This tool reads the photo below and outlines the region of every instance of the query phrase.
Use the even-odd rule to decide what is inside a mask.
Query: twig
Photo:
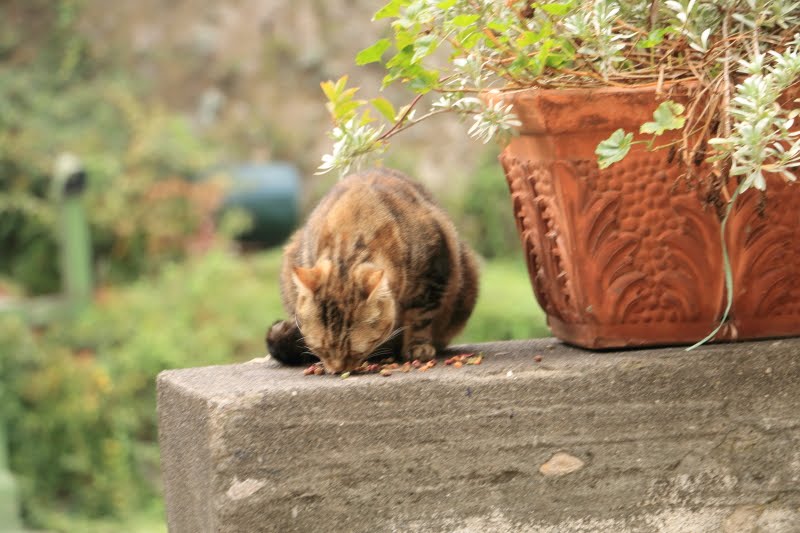
[[[652,30],[652,29],[656,24],[658,16],[659,6],[659,0],[652,0],[650,7],[648,25],[648,30]]]
[[[723,137],[729,137],[731,129],[729,108],[731,91],[730,70],[730,64],[731,58],[730,53],[730,49],[726,46],[723,62],[723,76],[724,86],[722,106],[722,129]],[[726,11],[722,23],[722,32],[723,40],[728,40],[728,27],[730,15],[730,11]]]
[[[418,94],[407,107],[402,115],[389,130],[376,139],[376,142],[384,140],[390,137],[395,134],[397,130],[401,127],[412,110],[417,104],[423,96],[422,94]]]

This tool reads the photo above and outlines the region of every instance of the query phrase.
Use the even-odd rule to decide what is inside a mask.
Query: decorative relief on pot
[[[682,323],[715,320],[720,310],[723,278],[715,264],[720,251],[718,223],[711,210],[703,211],[697,192],[672,188],[679,175],[678,165],[668,166],[663,153],[633,153],[623,162],[602,171],[591,160],[559,161],[545,163],[521,162],[507,152],[502,158],[509,181],[517,219],[537,294],[546,311],[567,322],[610,324]],[[558,279],[557,286],[549,286],[547,279]]]
[[[768,181],[766,202],[759,208],[760,194],[755,190],[746,191],[738,200],[728,225],[727,233],[734,283],[734,306],[733,317],[738,321],[746,318],[787,317],[796,316],[800,324],[800,224],[800,189],[794,184],[787,184],[782,178],[773,178]]]
[[[563,239],[552,192],[552,180],[549,170],[543,166],[503,155],[500,159],[505,171],[511,195],[515,219],[522,243],[531,282],[538,301],[547,314],[566,322],[576,322],[580,319],[571,285],[570,277],[563,264],[570,256],[563,247]]]

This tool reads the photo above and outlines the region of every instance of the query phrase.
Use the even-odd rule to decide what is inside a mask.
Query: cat
[[[280,280],[282,301],[289,318],[274,323],[267,334],[267,346],[272,357],[286,364],[306,364],[320,359],[329,373],[352,371],[368,358],[393,356],[406,360],[430,360],[462,330],[473,310],[478,292],[478,263],[475,253],[458,237],[454,225],[424,187],[398,171],[382,168],[348,176],[340,181],[323,197],[306,222],[290,239],[284,250]]]

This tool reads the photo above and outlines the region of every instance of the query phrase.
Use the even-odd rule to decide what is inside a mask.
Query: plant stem
[[[417,104],[423,96],[422,94],[418,94],[412,101],[408,106],[402,115],[388,131],[376,139],[376,142],[384,140],[390,137],[396,133],[405,121],[409,114],[412,110]]]
[[[725,232],[728,220],[733,207],[742,189],[743,185],[739,184],[727,204],[724,216],[721,222],[720,230],[727,301],[726,307],[718,325],[710,334],[700,341],[686,350],[689,351],[708,342],[717,334],[727,320],[733,301],[733,279]],[[723,136],[727,138],[730,134],[730,121],[729,106],[731,90],[730,75],[730,50],[726,47],[723,63],[723,78],[724,88],[722,96],[722,122]],[[731,12],[727,10],[723,18],[722,25],[722,31],[723,41],[728,39],[728,26]],[[724,190],[727,176],[722,176],[721,187]]]
[[[703,339],[685,350],[690,351],[700,346],[713,339],[726,322],[728,318],[733,302],[733,279],[732,272],[725,234],[728,220],[734,205],[742,189],[742,185],[738,185],[726,207],[726,211],[720,226],[720,234],[723,256],[723,266],[724,270],[727,302],[726,307],[721,318],[716,328]]]
[[[648,30],[652,30],[656,23],[658,18],[659,4],[659,0],[653,0],[650,5],[648,25]]]

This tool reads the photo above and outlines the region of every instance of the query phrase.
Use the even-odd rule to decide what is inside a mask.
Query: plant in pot
[[[800,190],[792,186],[800,160],[800,139],[794,127],[796,86],[800,69],[799,3],[792,0],[565,0],[544,2],[477,0],[390,0],[373,17],[389,24],[391,34],[358,53],[357,64],[380,62],[387,72],[382,85],[404,84],[416,95],[398,110],[384,97],[360,101],[346,79],[322,84],[334,122],[332,154],[324,155],[320,172],[351,167],[386,149],[389,138],[440,113],[457,113],[470,122],[467,134],[484,140],[499,139],[507,144],[500,158],[505,171],[533,288],[556,337],[589,348],[695,343],[699,341],[800,335]]]

